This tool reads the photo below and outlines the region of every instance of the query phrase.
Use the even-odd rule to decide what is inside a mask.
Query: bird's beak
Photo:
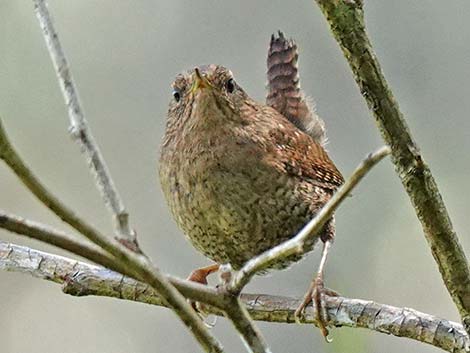
[[[193,84],[191,88],[191,93],[193,93],[193,94],[200,89],[212,87],[210,83],[207,79],[207,78],[202,75],[201,74],[198,68],[194,68],[193,80]]]

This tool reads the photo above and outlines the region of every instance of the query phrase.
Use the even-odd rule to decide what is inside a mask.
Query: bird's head
[[[244,103],[248,97],[241,87],[235,81],[232,72],[223,66],[215,65],[203,65],[178,75],[172,85],[172,97],[169,105],[168,118],[168,124],[172,125],[183,126],[188,124],[192,126],[196,125],[213,126],[235,120],[240,114],[240,108]]]

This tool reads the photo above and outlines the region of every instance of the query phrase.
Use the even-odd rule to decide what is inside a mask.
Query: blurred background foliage
[[[174,224],[163,200],[156,175],[158,151],[170,94],[169,86],[176,73],[199,64],[219,63],[229,67],[245,90],[257,100],[264,100],[265,60],[270,34],[279,29],[296,39],[300,48],[301,82],[306,92],[315,98],[319,114],[326,120],[330,141],[328,148],[339,169],[347,176],[365,155],[382,144],[378,131],[352,78],[350,71],[319,10],[311,1],[250,0],[236,1],[143,0],[139,1],[50,1],[50,6],[84,104],[87,117],[127,205],[142,247],[164,271],[184,277],[195,267],[209,263],[189,245]],[[437,1],[374,0],[365,2],[368,29],[384,71],[414,135],[434,173],[464,248],[470,250],[468,207],[470,131],[470,7],[467,1]],[[459,318],[437,270],[414,213],[389,161],[382,162],[337,212],[337,239],[327,267],[326,284],[344,295],[413,308],[457,321]],[[15,145],[37,174],[60,198],[102,230],[112,231],[111,222],[76,145],[68,138],[66,109],[30,1],[0,0],[0,114]],[[200,352],[194,341],[171,312],[161,308],[103,298],[76,298],[63,295],[57,286],[22,275],[0,272],[0,340],[3,353],[58,352]],[[275,352],[401,352],[438,352],[433,347],[364,330],[343,328],[333,330],[334,344],[327,345],[314,327],[258,323]],[[289,270],[254,279],[248,291],[302,296],[320,259],[319,250]],[[66,229],[26,191],[4,165],[0,166],[0,208]],[[245,351],[236,334],[225,320],[220,318],[214,330],[230,353]],[[53,248],[0,231],[0,239],[55,252]]]

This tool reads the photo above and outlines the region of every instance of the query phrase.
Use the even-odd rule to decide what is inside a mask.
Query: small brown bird
[[[217,264],[193,271],[189,279],[202,283],[207,283],[206,277],[224,263],[230,263],[234,269],[240,269],[248,260],[293,237],[325,204],[334,192],[343,182],[343,178],[323,148],[326,141],[324,123],[315,113],[300,89],[297,64],[298,54],[296,44],[279,32],[278,36],[272,36],[268,56],[268,90],[267,105],[256,102],[240,87],[229,70],[219,65],[200,66],[177,76],[173,84],[173,96],[169,108],[165,135],[162,143],[159,172],[161,185],[168,204],[177,223],[194,246]],[[335,232],[334,222],[331,218],[319,234],[310,239],[307,246],[310,251],[319,238],[325,243],[324,259]],[[320,306],[323,287],[322,267],[297,314],[313,299]],[[273,264],[272,268],[281,269],[302,258],[299,254]],[[316,310],[323,334],[327,334],[322,310]]]

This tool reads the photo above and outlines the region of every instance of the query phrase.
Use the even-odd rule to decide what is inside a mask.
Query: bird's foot
[[[328,326],[329,318],[324,300],[324,296],[340,296],[337,292],[328,288],[324,287],[323,277],[320,273],[312,282],[307,292],[304,297],[302,302],[296,310],[294,316],[296,321],[300,323],[300,319],[303,315],[306,308],[310,303],[314,303],[316,311],[315,312],[315,317],[317,324],[321,331],[326,341],[330,343],[332,340],[329,336]]]

